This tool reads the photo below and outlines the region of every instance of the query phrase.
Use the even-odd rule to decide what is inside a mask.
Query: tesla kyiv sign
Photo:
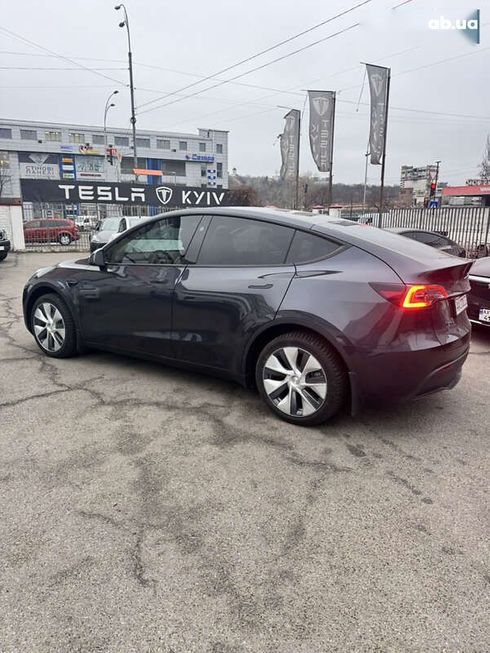
[[[84,202],[126,204],[144,204],[156,206],[178,207],[195,206],[210,207],[227,205],[230,195],[228,190],[212,190],[180,186],[162,186],[141,184],[115,183],[82,183],[67,181],[28,180],[22,179],[21,186],[23,201],[38,202],[56,202],[70,204]]]

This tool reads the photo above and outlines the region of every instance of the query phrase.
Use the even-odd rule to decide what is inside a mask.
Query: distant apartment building
[[[429,197],[430,193],[430,185],[432,181],[436,181],[437,167],[434,163],[420,167],[414,167],[405,165],[401,167],[400,187],[405,196],[409,196],[411,190],[411,198],[412,206],[423,206]]]
[[[185,187],[217,192],[228,188],[228,131],[199,128],[196,133],[184,133],[138,130],[136,142],[138,176],[135,177],[134,157],[130,129],[107,128],[105,132],[101,126],[13,120],[1,119],[0,124],[0,196],[4,198],[22,198],[24,203],[31,203],[38,217],[68,217],[74,214],[85,215],[98,213],[99,209],[89,200],[93,197],[105,197],[97,191],[106,184],[111,185],[112,197],[116,194],[116,185],[135,184],[149,188],[157,186],[171,187]],[[53,186],[52,182],[64,182],[77,188],[86,188],[71,205],[53,200]],[[79,201],[82,196],[88,201]]]

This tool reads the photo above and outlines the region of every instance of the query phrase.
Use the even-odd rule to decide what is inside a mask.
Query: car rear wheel
[[[58,239],[61,245],[69,245],[72,241],[72,236],[71,238],[70,234],[64,233],[62,234],[60,234]]]
[[[9,252],[0,252],[0,261],[4,260],[7,257],[8,253]]]
[[[265,346],[258,359],[256,369],[256,383],[263,400],[279,417],[293,424],[308,426],[316,425],[324,422],[338,413],[344,403],[347,392],[347,376],[343,365],[336,352],[321,337],[305,332],[299,331],[285,334],[278,337]]]
[[[76,333],[75,325],[69,309],[65,303],[57,294],[46,294],[36,300],[31,310],[31,327],[37,344],[46,355],[57,358],[66,358],[75,355],[77,350]]]

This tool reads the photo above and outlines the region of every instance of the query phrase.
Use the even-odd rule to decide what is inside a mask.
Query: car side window
[[[213,216],[200,251],[197,263],[201,265],[221,265],[225,266],[256,265],[275,265],[284,263],[294,232],[290,228],[258,220],[223,216]]]
[[[30,228],[31,229],[40,227],[40,220],[34,220],[27,223],[25,224],[26,228]]]
[[[310,262],[323,259],[329,256],[338,249],[341,245],[325,238],[300,231],[296,231],[287,258],[287,262],[298,264]]]
[[[197,226],[201,220],[201,216],[193,215],[167,217],[154,222],[146,223],[137,230],[118,240],[107,252],[108,264],[186,264],[191,262],[186,259],[186,254]]]

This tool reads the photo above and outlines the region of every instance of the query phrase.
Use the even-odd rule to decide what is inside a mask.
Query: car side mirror
[[[102,269],[106,266],[107,263],[104,251],[101,247],[92,253],[89,258],[89,264],[96,266]]]

